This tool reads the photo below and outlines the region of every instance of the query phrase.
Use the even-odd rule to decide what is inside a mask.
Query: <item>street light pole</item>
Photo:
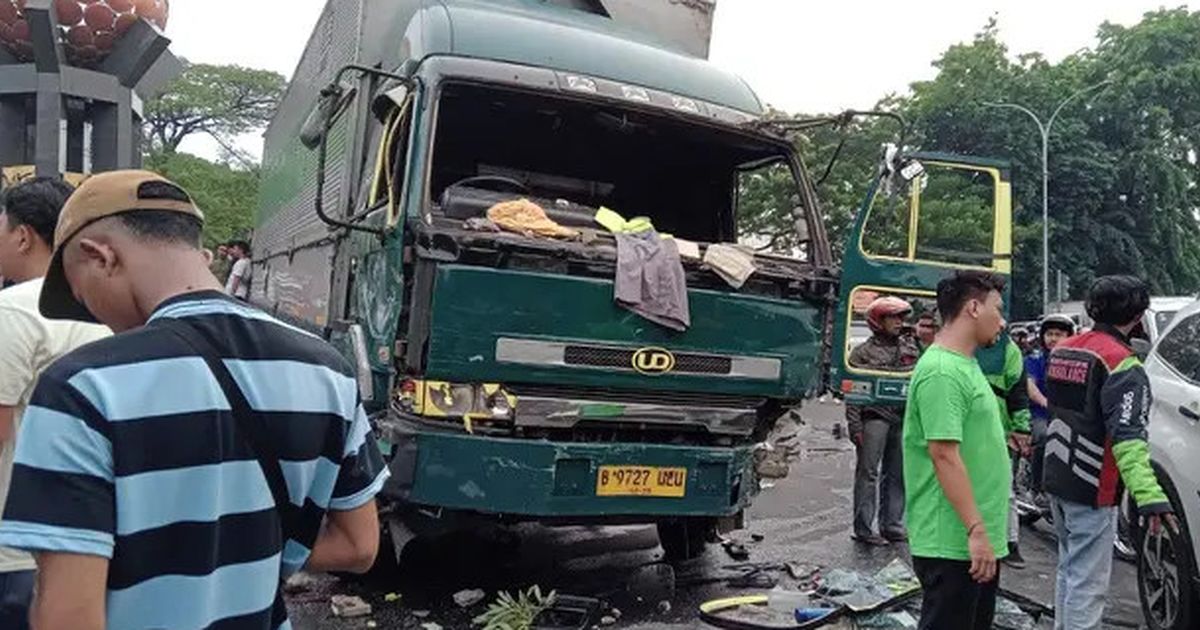
[[[1010,103],[983,103],[984,107],[1004,108],[1017,110],[1029,116],[1037,125],[1042,145],[1042,212],[1043,232],[1042,236],[1043,270],[1043,288],[1042,311],[1043,315],[1049,313],[1050,298],[1049,277],[1049,258],[1048,185],[1049,172],[1048,167],[1048,148],[1049,138],[1054,122],[1065,107],[1077,97],[1109,84],[1112,80],[1106,80],[1074,92],[1058,104],[1048,121],[1044,124],[1038,115],[1030,109],[1021,105]]]

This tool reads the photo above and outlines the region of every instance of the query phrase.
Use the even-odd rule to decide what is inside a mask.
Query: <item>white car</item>
[[[1166,530],[1162,536],[1155,536],[1135,527],[1134,537],[1137,551],[1139,591],[1148,626],[1153,630],[1193,630],[1200,627],[1200,560],[1195,553],[1200,547],[1200,302],[1194,301],[1178,311],[1162,332],[1145,363],[1154,398],[1149,429],[1151,459],[1160,482],[1172,503],[1181,526],[1178,535]]]

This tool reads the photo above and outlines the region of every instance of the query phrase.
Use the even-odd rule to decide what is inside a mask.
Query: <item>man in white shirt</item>
[[[249,296],[249,285],[251,272],[250,245],[245,241],[235,240],[228,244],[228,254],[233,262],[225,287],[226,293],[243,301],[247,301]]]
[[[44,276],[51,260],[54,231],[62,205],[72,192],[71,187],[56,178],[36,178],[5,190],[0,196],[0,274],[14,285],[0,291],[0,508],[5,504],[11,480],[17,428],[39,374],[56,359],[77,347],[110,334],[108,328],[97,325],[45,319],[39,314],[38,303]],[[7,630],[24,630],[28,628],[28,611],[33,590],[35,562],[29,554],[0,546],[0,628]]]

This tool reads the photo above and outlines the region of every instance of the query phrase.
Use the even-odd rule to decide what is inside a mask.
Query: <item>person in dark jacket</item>
[[[1090,289],[1086,305],[1087,313],[1096,323],[1092,331],[1062,341],[1051,353],[1046,370],[1046,393],[1051,418],[1045,448],[1043,487],[1050,497],[1059,550],[1056,588],[1055,627],[1064,630],[1096,630],[1100,628],[1111,571],[1115,533],[1115,506],[1126,484],[1151,534],[1159,533],[1164,519],[1173,530],[1177,528],[1170,504],[1151,467],[1146,435],[1152,396],[1149,380],[1129,341],[1129,333],[1138,326],[1151,301],[1147,284],[1133,276],[1106,276],[1098,279]]]
[[[854,491],[854,539],[865,544],[882,545],[907,540],[907,534],[903,524],[904,510],[904,495],[902,457],[902,430],[903,406],[872,405],[847,405],[847,427],[857,452]],[[867,307],[866,318],[873,335],[852,351],[849,360],[851,366],[860,369],[888,372],[905,372],[912,369],[920,355],[920,351],[913,339],[902,334],[906,317],[913,311],[911,305],[901,298],[882,297],[875,300]],[[875,534],[874,527],[877,511],[879,518],[879,534]]]

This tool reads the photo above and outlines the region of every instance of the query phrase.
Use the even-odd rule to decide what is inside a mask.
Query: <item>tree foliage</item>
[[[253,226],[253,214],[259,186],[259,173],[255,170],[240,170],[226,164],[215,163],[186,153],[172,153],[158,152],[146,157],[145,166],[177,183],[190,193],[197,205],[205,214],[204,245],[211,247],[238,237],[246,238]]]
[[[1045,122],[1059,103],[1078,90],[1108,80],[1108,85],[1063,107],[1051,130],[1049,170],[1050,266],[1071,278],[1072,298],[1078,298],[1096,276],[1112,273],[1136,273],[1148,279],[1157,294],[1186,294],[1200,291],[1200,229],[1197,219],[1200,141],[1200,14],[1178,9],[1149,12],[1137,26],[1101,25],[1097,45],[1052,64],[1037,54],[1014,56],[999,39],[993,19],[971,41],[951,46],[934,63],[936,77],[912,84],[909,94],[887,98],[878,106],[903,113],[913,127],[909,148],[1002,158],[1011,161],[1014,205],[1014,314],[1023,317],[1041,313],[1041,139],[1034,122],[1022,112],[991,107],[985,103],[1017,103],[1034,110]],[[818,190],[836,255],[843,245],[846,227],[863,202],[878,165],[881,142],[895,141],[896,133],[886,120],[856,122],[832,174]],[[928,230],[937,247],[965,242],[972,251],[972,221],[962,220],[969,207],[926,213],[923,206],[921,232]],[[840,137],[839,130],[824,128],[797,138],[797,147],[818,176]],[[788,213],[771,214],[771,204],[746,200],[740,207],[758,209],[752,214],[740,213],[743,229],[757,233],[788,225]]]
[[[233,146],[228,140],[234,136],[262,129],[268,124],[286,88],[286,81],[282,75],[271,71],[230,65],[191,64],[185,62],[184,72],[163,93],[145,104],[145,126],[154,150],[168,153],[175,152],[186,137],[195,134],[209,134],[228,148]]]

